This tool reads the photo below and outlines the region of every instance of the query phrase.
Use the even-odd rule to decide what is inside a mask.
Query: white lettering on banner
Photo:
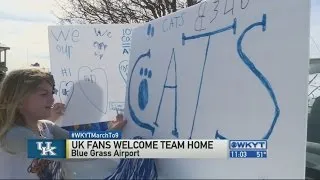
[[[67,140],[67,158],[73,159],[82,158],[220,158],[224,159],[228,158],[228,140]]]
[[[37,150],[41,151],[41,155],[44,156],[54,156],[57,154],[53,151],[57,148],[53,146],[52,147],[52,142],[45,142],[45,147],[43,142],[36,142],[37,146]]]

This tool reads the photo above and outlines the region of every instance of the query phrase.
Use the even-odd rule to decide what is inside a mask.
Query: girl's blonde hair
[[[19,111],[19,106],[27,96],[34,92],[39,85],[44,81],[45,81],[52,85],[54,91],[54,80],[51,74],[40,69],[33,68],[31,69],[23,69],[11,71],[9,74],[7,74],[1,83],[0,88],[0,141],[11,127],[15,125],[24,125],[23,117],[21,115]]]

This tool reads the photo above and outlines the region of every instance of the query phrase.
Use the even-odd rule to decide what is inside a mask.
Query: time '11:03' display
[[[267,151],[230,151],[229,156],[231,158],[267,158]]]

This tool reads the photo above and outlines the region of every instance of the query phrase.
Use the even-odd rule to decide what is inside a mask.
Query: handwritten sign
[[[121,112],[124,108],[125,95],[128,64],[131,46],[127,45],[131,42],[131,33],[132,29],[136,25],[81,25],[77,26],[49,26],[49,42],[51,62],[51,70],[56,82],[56,88],[58,92],[55,96],[56,101],[64,103],[67,107],[65,115],[58,124],[68,130],[107,130],[106,121],[111,120],[116,116],[117,111]],[[118,163],[110,160],[94,160],[96,161],[78,162],[72,162],[66,163],[71,173],[67,174],[67,178],[74,179],[102,179],[113,173]],[[126,44],[124,51],[124,39]]]
[[[60,126],[70,126],[102,122],[105,122],[112,119],[116,116],[116,111],[123,111],[124,105],[129,56],[130,54],[132,29],[136,25],[81,25],[77,26],[49,26],[49,36],[51,63],[51,71],[55,78],[58,91],[56,97],[56,101],[64,103],[67,107],[65,116],[61,122]]]
[[[250,1],[246,0],[210,0],[153,21],[135,29],[133,33],[133,48],[130,56],[125,114],[130,119],[124,135],[129,138],[140,136],[147,138],[164,138],[199,139],[199,138],[268,140],[268,159],[254,160],[186,160],[170,159],[158,160],[159,176],[170,179],[199,178],[219,178],[223,179],[234,178],[252,178],[256,179],[283,178],[304,178],[305,165],[306,118],[309,47],[309,1],[298,1],[294,3],[290,0],[277,1],[273,0]]]

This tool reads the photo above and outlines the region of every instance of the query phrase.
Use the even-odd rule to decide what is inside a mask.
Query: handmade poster
[[[66,126],[69,131],[73,127],[76,129],[86,129],[81,124],[92,124],[86,128],[101,129],[106,129],[104,122],[111,120],[119,113],[123,112],[124,106],[128,67],[128,62],[130,53],[132,28],[137,25],[78,25],[74,26],[49,26],[49,33],[50,54],[51,62],[51,71],[55,78],[57,93],[55,97],[57,102],[65,103],[66,107],[66,112],[63,118],[59,121],[61,126]]]
[[[76,130],[80,131],[87,130],[99,130],[103,131],[108,129],[106,122],[115,118],[117,114],[123,112],[125,101],[125,95],[127,80],[128,64],[132,41],[131,37],[133,28],[138,25],[132,24],[126,25],[91,25],[57,26],[50,26],[48,30],[51,67],[51,71],[55,79],[57,92],[55,95],[56,102],[60,102],[66,104],[66,110],[64,116],[57,123],[68,131]],[[118,164],[118,160],[102,160],[79,162],[68,162],[68,172],[73,172],[67,177],[77,179],[101,179],[106,177],[112,173]]]
[[[135,29],[132,38],[132,50],[130,56],[125,114],[129,121],[124,131],[126,139],[138,136],[145,138],[170,139],[218,139],[241,140],[268,140],[268,159],[157,159],[159,177],[172,179],[177,178],[182,179],[186,178],[197,179],[201,178],[218,179],[238,178],[271,179],[286,178],[303,179],[305,172],[305,157],[307,110],[308,65],[309,61],[309,32],[310,2],[306,0],[302,1],[282,0],[261,0],[257,1],[243,0],[208,0],[191,7],[152,21]]]

